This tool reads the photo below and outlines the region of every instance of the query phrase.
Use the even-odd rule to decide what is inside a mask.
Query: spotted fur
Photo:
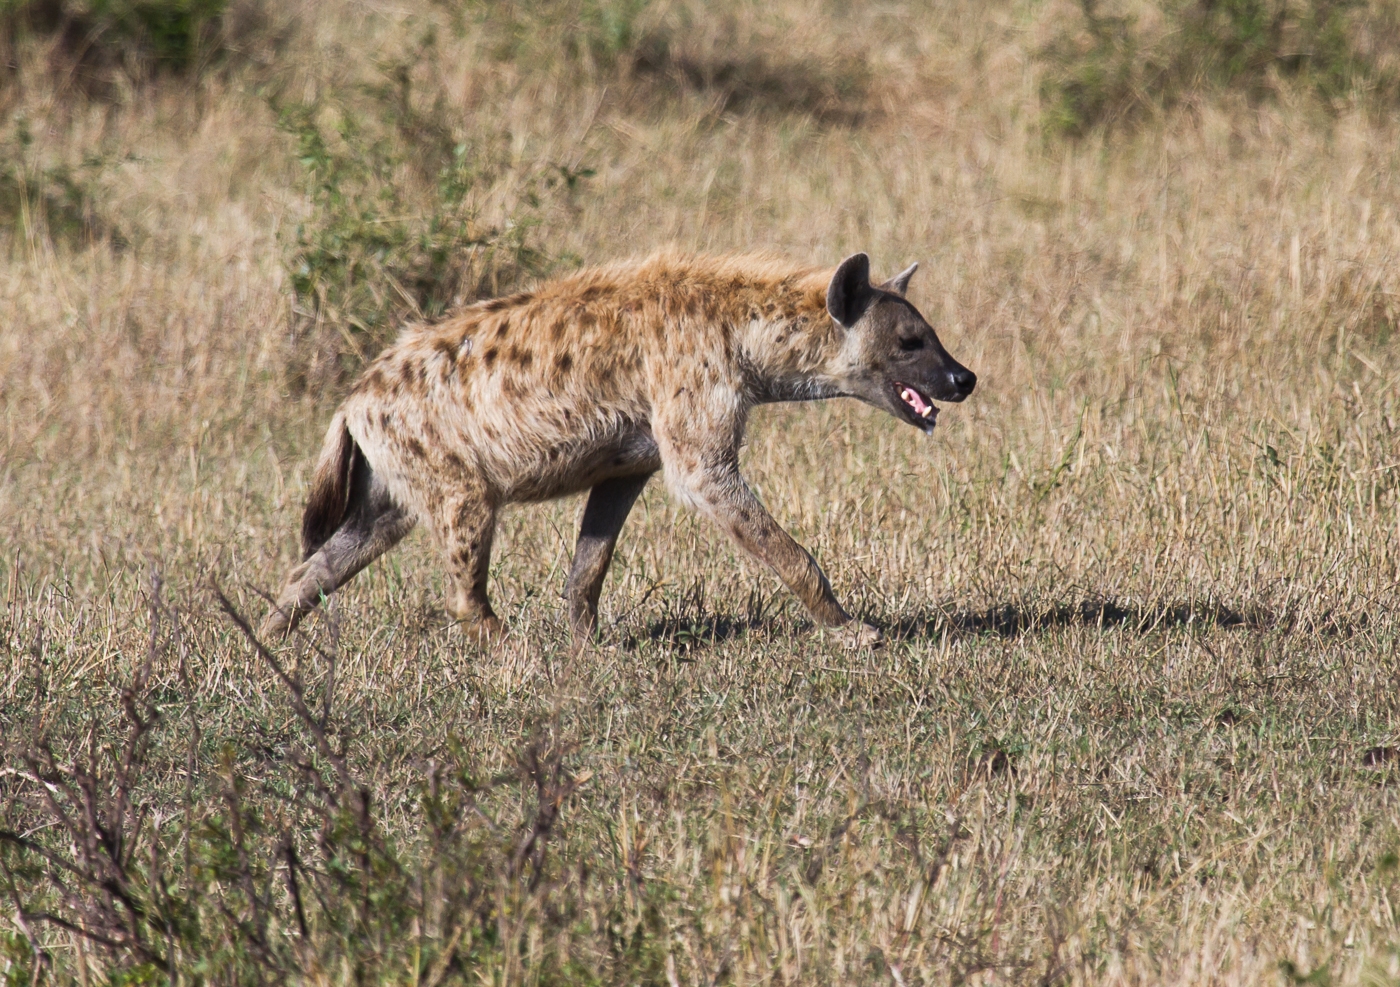
[[[502,506],[591,491],[567,588],[575,641],[585,640],[595,627],[598,595],[622,523],[649,476],[659,469],[680,501],[715,520],[739,545],[772,567],[824,626],[845,627],[854,640],[872,640],[876,631],[851,621],[816,563],[773,520],[739,475],[738,455],[750,409],[761,403],[854,395],[930,430],[897,396],[914,392],[961,401],[976,379],[944,352],[932,329],[903,297],[912,268],[879,288],[870,284],[865,254],[849,257],[836,271],[796,265],[770,256],[702,257],[666,252],[644,259],[583,271],[528,291],[471,305],[439,323],[409,329],[366,369],[333,419],[314,478],[303,524],[304,560],[291,574],[263,630],[283,634],[323,598],[422,521],[441,547],[453,579],[448,609],[481,634],[501,632],[487,596],[486,577],[497,513]]]

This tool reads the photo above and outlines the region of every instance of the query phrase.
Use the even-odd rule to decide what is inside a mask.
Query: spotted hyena
[[[916,264],[880,286],[870,284],[868,255],[855,253],[832,271],[756,256],[703,257],[664,253],[644,259],[585,271],[512,295],[472,305],[438,324],[409,329],[368,367],[330,422],[301,525],[304,561],[291,572],[262,631],[288,633],[307,612],[423,521],[441,548],[451,575],[448,609],[479,636],[502,632],[487,593],[488,565],[497,515],[505,503],[540,501],[589,490],[566,592],[575,644],[586,641],[594,629],[601,586],[623,523],[646,482],[659,468],[679,500],[712,519],[749,553],[772,568],[822,625],[837,629],[849,643],[871,643],[880,635],[844,610],[815,560],[776,523],[740,475],[739,453],[749,411],[760,403],[856,396],[929,433],[935,427],[935,401],[961,401],[972,392],[977,377],[947,354],[930,325],[904,296]]]

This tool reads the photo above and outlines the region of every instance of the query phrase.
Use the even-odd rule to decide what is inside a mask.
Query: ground
[[[376,4],[341,5],[291,36],[304,61],[277,84],[299,97],[364,73],[437,23],[443,97],[474,133],[498,135],[510,162],[551,162],[584,179],[534,212],[529,233],[555,271],[673,244],[704,250],[772,249],[817,264],[865,249],[882,276],[921,262],[910,294],[980,386],[966,404],[944,408],[932,438],[852,401],[765,409],[753,420],[743,468],[773,514],[820,562],[851,611],[888,632],[884,648],[850,653],[815,628],[781,586],[653,483],[628,522],[603,596],[600,646],[571,658],[562,590],[581,501],[507,511],[493,562],[494,599],[511,636],[483,651],[446,620],[441,566],[421,531],[346,588],[304,642],[273,650],[318,711],[335,668],[328,749],[216,596],[255,623],[296,553],[300,509],[322,432],[346,384],[334,369],[302,373],[308,347],[334,348],[339,330],[309,325],[285,267],[290,231],[309,214],[295,147],[254,82],[258,65],[89,103],[39,82],[6,90],[8,119],[24,116],[46,161],[103,153],[102,206],[124,234],[68,243],[22,215],[0,238],[0,732],[7,734],[4,829],[40,824],[35,744],[47,740],[61,769],[120,763],[124,690],[151,664],[138,698],[161,715],[131,788],[169,847],[218,845],[235,788],[274,848],[280,818],[310,860],[326,846],[286,802],[306,779],[297,751],[331,773],[336,743],[404,872],[435,859],[422,800],[440,766],[500,784],[482,795],[482,833],[541,834],[548,853],[480,850],[485,905],[458,938],[430,922],[425,884],[404,883],[404,936],[374,948],[382,980],[730,983],[1393,983],[1400,975],[1400,699],[1395,592],[1400,549],[1400,357],[1396,356],[1400,136],[1386,114],[1343,102],[1321,108],[1285,85],[1272,99],[1199,98],[1126,128],[1058,138],[1037,125],[1037,55],[1050,15],[1039,7],[897,7],[849,14],[797,0],[770,7],[734,2],[725,20],[679,4],[665,10],[695,25],[669,76],[593,55],[554,62],[505,51],[491,23]],[[3,971],[30,971],[28,928],[52,955],[57,981],[141,964],[14,910],[58,907],[54,891],[8,844]],[[306,951],[280,961],[296,980],[356,979],[361,946],[317,911]],[[483,214],[505,216],[524,199],[525,164],[507,164],[480,198]],[[268,856],[271,939],[292,943],[285,875]],[[849,87],[813,90],[800,66],[849,73]],[[194,947],[171,942],[175,979],[192,979]],[[193,899],[218,929],[217,880]],[[758,79],[728,89],[717,66]]]

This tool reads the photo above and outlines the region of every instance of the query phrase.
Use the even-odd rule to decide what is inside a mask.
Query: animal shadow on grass
[[[1218,604],[1169,603],[1142,606],[1112,599],[1098,599],[1073,602],[1007,602],[976,610],[931,608],[881,622],[887,642],[937,639],[949,634],[957,638],[987,636],[1014,638],[1069,627],[1122,627],[1137,635],[1179,626],[1268,628],[1281,623],[1274,614],[1261,610],[1244,610]],[[642,634],[628,637],[627,646],[635,646],[639,638],[667,644],[687,653],[753,633],[775,635],[787,631],[796,634],[812,633],[813,625],[782,627],[782,618],[727,615],[713,612],[700,614],[668,614],[650,622]]]
[[[619,645],[626,650],[633,651],[645,642],[662,645],[678,655],[677,661],[690,662],[693,652],[757,632],[771,631],[778,625],[787,626],[791,620],[770,611],[774,597],[751,591],[742,615],[717,612],[707,602],[705,584],[698,579],[674,597],[661,599],[654,602],[660,612],[646,619],[642,628],[627,627],[628,619],[647,599],[649,592],[639,604],[613,622]],[[807,628],[811,623],[803,621]]]
[[[1011,601],[980,609],[930,606],[884,619],[872,614],[862,616],[883,629],[886,642],[912,642],[922,640],[992,636],[1009,639],[1074,627],[1121,628],[1138,635],[1176,628],[1241,628],[1289,633],[1296,631],[1343,639],[1362,631],[1372,623],[1372,615],[1364,612],[1302,614],[1256,606],[1236,606],[1215,602],[1161,602],[1145,604],[1108,597],[1065,601]],[[624,650],[633,651],[645,642],[667,646],[683,662],[692,660],[695,652],[751,635],[767,639],[811,636],[819,631],[804,615],[769,609],[774,599],[755,595],[739,613],[724,613],[710,609],[698,584],[638,628],[624,618],[613,621],[613,630],[604,634]],[[454,624],[453,619],[443,608],[421,604],[403,615],[405,630],[422,634]]]
[[[669,645],[673,649],[685,653],[733,640],[762,626],[749,620],[714,614],[694,617],[667,616],[651,621],[641,634],[628,634],[623,641],[624,647],[633,649],[643,640]]]
[[[1278,610],[1258,605],[1233,606],[1225,603],[1168,601],[1147,604],[1101,596],[1073,601],[1009,601],[982,609],[930,607],[884,619],[874,615],[862,615],[884,631],[886,642],[988,636],[1013,638],[1073,627],[1121,628],[1138,635],[1176,628],[1241,628],[1256,631],[1269,630],[1284,634],[1297,632],[1335,639],[1346,639],[1370,628],[1376,615],[1364,610],[1301,612],[1290,608]],[[627,646],[633,647],[639,637],[687,651],[721,643],[754,632],[770,637],[811,634],[815,626],[800,617],[766,613],[761,605],[757,611],[751,603],[745,616],[681,609],[651,621],[643,635],[627,637]]]
[[[1161,629],[1191,626],[1264,628],[1280,624],[1278,616],[1261,608],[1240,609],[1216,603],[1167,602],[1143,605],[1109,598],[1076,601],[1020,601],[997,604],[985,609],[930,609],[892,621],[886,628],[887,636],[895,640],[937,638],[949,635],[960,637],[992,636],[1011,638],[1069,627],[1121,627],[1141,635]]]

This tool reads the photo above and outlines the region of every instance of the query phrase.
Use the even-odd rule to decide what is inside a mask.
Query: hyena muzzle
[[[946,353],[934,330],[904,295],[916,264],[882,285],[871,285],[866,254],[848,256],[834,272],[756,256],[702,257],[664,253],[642,260],[584,271],[526,292],[472,305],[437,324],[410,329],[371,363],[333,418],[312,481],[302,525],[303,561],[291,572],[261,632],[285,635],[324,598],[423,522],[444,553],[451,577],[448,610],[478,636],[503,632],[487,596],[488,564],[497,515],[502,506],[589,491],[566,591],[574,642],[585,643],[595,629],[600,590],[625,518],[651,475],[660,469],[680,500],[716,521],[743,549],[772,568],[823,626],[837,628],[847,644],[874,644],[880,632],[848,615],[813,558],[775,522],[741,477],[738,457],[750,408],[768,402],[855,397],[929,433],[935,428],[937,401],[960,402],[973,391],[977,377]]]

